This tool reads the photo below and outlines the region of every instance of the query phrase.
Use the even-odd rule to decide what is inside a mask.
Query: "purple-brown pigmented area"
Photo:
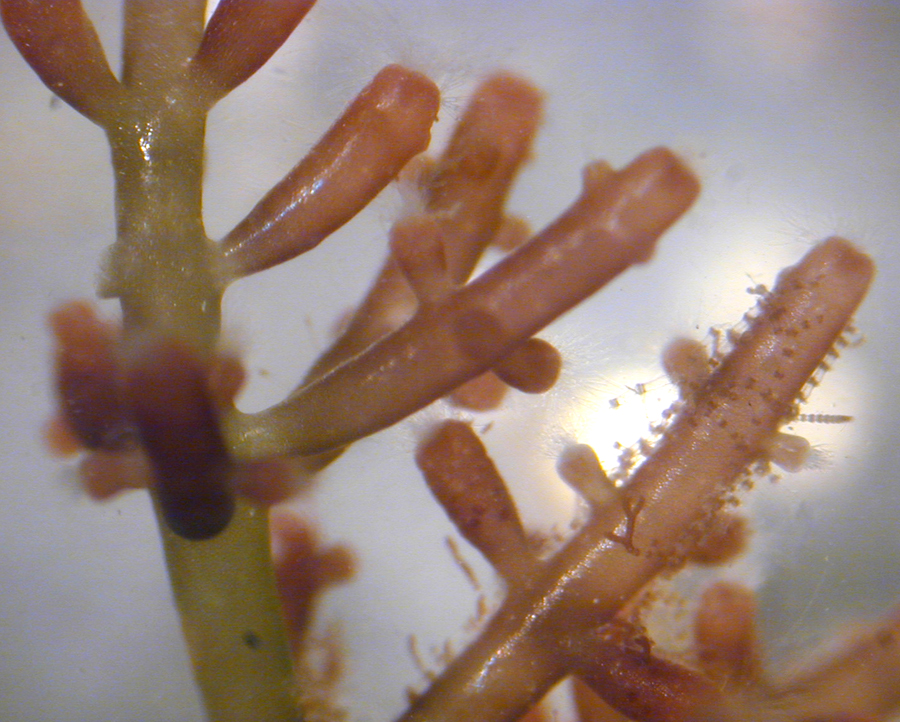
[[[125,391],[140,436],[154,472],[154,488],[165,517],[175,532],[189,539],[209,538],[222,530],[231,518],[234,507],[230,462],[219,431],[217,416],[207,388],[208,365],[193,349],[178,341],[156,340],[141,347],[126,372]]]

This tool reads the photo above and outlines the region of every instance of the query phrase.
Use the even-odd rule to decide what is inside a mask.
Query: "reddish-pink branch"
[[[737,687],[761,681],[761,663],[756,630],[756,602],[753,594],[739,585],[732,583],[720,582],[707,589],[702,595],[695,620],[694,633],[698,661],[704,672],[721,686]]]
[[[725,714],[728,707],[725,697],[714,681],[700,673],[665,659],[653,653],[648,639],[630,625],[622,622],[614,622],[583,636],[577,643],[580,653],[577,668],[580,678],[609,705],[623,713],[630,719],[642,722],[700,722],[704,720],[717,720],[723,722],[731,718]]]
[[[478,549],[502,576],[514,583],[522,574],[534,567],[535,562],[513,500],[497,470],[477,436],[469,425],[460,421],[448,420],[436,427],[419,447],[416,454],[416,461],[432,492],[465,539]]]
[[[670,151],[657,148],[642,155],[621,172],[596,166],[588,170],[583,194],[573,206],[543,232],[468,285],[441,302],[423,307],[404,327],[330,373],[311,382],[286,401],[257,415],[236,415],[229,420],[229,437],[242,457],[286,453],[314,454],[338,447],[393,424],[497,363],[518,345],[633,264],[649,259],[657,238],[691,205],[699,189],[695,177]]]
[[[119,329],[111,323],[100,321],[89,302],[76,301],[62,305],[51,314],[50,321],[57,344],[55,359],[56,388],[63,420],[67,428],[86,449],[121,449],[133,436],[132,424],[122,398],[118,352]]]
[[[188,71],[208,95],[210,102],[215,102],[252,76],[284,43],[314,4],[316,0],[279,0],[275,2],[260,2],[256,0],[221,0],[209,21],[199,48],[189,66]]]
[[[322,548],[313,529],[288,509],[274,509],[270,515],[270,527],[273,540],[273,560],[286,623],[294,655],[299,657],[303,650],[302,645],[309,631],[309,626],[316,599],[326,587],[343,582],[351,578],[354,572],[355,562],[351,552],[344,546]]]
[[[247,217],[236,226],[221,243],[231,277],[240,277],[266,269],[308,251],[364,208],[399,172],[410,159],[427,148],[430,138],[430,129],[438,113],[439,93],[435,85],[421,74],[391,64],[379,72],[309,154],[257,204]]]
[[[319,358],[307,376],[307,382],[329,371],[404,324],[412,316],[419,302],[435,302],[469,278],[485,247],[497,233],[503,221],[503,207],[514,178],[528,156],[541,114],[541,96],[529,83],[510,75],[503,74],[490,77],[476,89],[446,149],[435,163],[421,158],[404,171],[403,184],[413,186],[412,193],[421,196],[422,211],[400,220],[391,231],[391,253],[382,271],[336,343]]]
[[[95,123],[105,125],[113,111],[124,96],[123,90],[110,69],[95,29],[83,9],[80,0],[0,0],[0,13],[7,31],[21,54],[45,84],[58,96]]]
[[[453,284],[462,284],[469,278],[484,249],[497,233],[503,220],[503,207],[514,178],[530,154],[532,142],[541,118],[542,100],[540,93],[529,83],[513,75],[499,74],[486,79],[476,90],[443,155],[423,184],[425,212],[437,218],[447,245],[447,276]]]
[[[407,722],[449,722],[463,716],[511,722],[571,668],[560,656],[588,631],[609,621],[658,572],[681,565],[702,538],[709,522],[725,503],[741,475],[764,451],[765,442],[791,414],[795,399],[837,339],[866,292],[874,271],[871,260],[842,239],[829,239],[810,251],[797,265],[781,272],[775,290],[761,302],[759,314],[709,379],[688,400],[659,445],[623,488],[631,513],[612,504],[596,511],[594,516],[560,553],[546,563],[529,585],[514,588],[481,637],[453,662],[403,719]],[[616,540],[628,534],[629,550]]]

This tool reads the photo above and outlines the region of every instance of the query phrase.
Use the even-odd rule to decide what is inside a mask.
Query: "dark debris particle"
[[[248,630],[243,633],[242,638],[245,645],[251,649],[257,650],[262,646],[263,642],[261,638],[256,633],[251,630]]]

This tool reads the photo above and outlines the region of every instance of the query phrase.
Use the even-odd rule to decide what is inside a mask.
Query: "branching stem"
[[[486,722],[514,722],[576,664],[580,637],[609,621],[649,581],[664,568],[679,568],[748,465],[761,455],[765,442],[790,415],[794,400],[841,333],[866,292],[873,273],[872,261],[841,239],[831,239],[814,248],[798,265],[781,272],[776,290],[765,300],[759,315],[728,356],[678,416],[656,450],[628,481],[623,492],[645,502],[635,522],[620,504],[600,508],[582,530],[526,584],[516,584],[484,632],[469,649],[458,656],[402,719],[406,722],[454,722],[460,719],[476,719]],[[631,551],[609,536],[629,534]]]

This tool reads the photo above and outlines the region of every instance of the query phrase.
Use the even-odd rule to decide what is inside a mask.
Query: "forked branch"
[[[796,398],[833,346],[867,291],[874,270],[871,260],[842,239],[832,238],[815,247],[795,266],[781,272],[774,291],[760,302],[759,313],[712,375],[687,401],[652,454],[620,490],[629,503],[597,506],[590,520],[556,556],[546,562],[527,585],[516,584],[479,639],[453,662],[403,718],[404,722],[450,722],[467,717],[496,722],[513,722],[579,663],[583,639],[589,632],[611,622],[618,611],[661,571],[680,567],[693,552],[749,465],[765,455],[767,442],[792,415]],[[627,546],[618,541],[627,535]]]
[[[632,264],[648,260],[660,235],[685,212],[696,196],[699,184],[687,168],[667,149],[648,151],[619,173],[600,163],[587,167],[582,195],[570,209],[536,237],[463,288],[439,302],[423,306],[405,326],[337,368],[300,389],[288,400],[254,416],[236,414],[226,420],[228,438],[237,455],[248,458],[284,454],[313,454],[339,447],[393,424],[496,364],[516,347],[566,311],[601,288]]]

